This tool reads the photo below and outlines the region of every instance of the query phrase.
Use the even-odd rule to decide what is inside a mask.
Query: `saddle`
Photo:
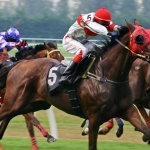
[[[70,80],[72,81],[72,85],[67,85],[59,84],[58,82],[66,67],[67,66],[61,63],[58,65],[54,66],[51,68],[50,69],[48,73],[47,80],[47,93],[50,95],[57,94],[55,93],[62,92],[66,92],[69,86],[73,87],[76,82],[81,78],[86,78],[87,76],[86,77],[86,72],[89,71],[95,59],[95,56],[91,53],[89,53],[85,58],[81,60],[81,61],[76,68],[76,69],[72,75],[71,74]]]

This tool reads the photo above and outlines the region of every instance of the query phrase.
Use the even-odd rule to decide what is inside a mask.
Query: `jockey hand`
[[[21,41],[15,45],[18,47],[25,47],[27,45],[27,41],[25,40]]]
[[[109,32],[107,35],[112,38],[115,39],[119,36],[118,35],[116,32]]]
[[[119,31],[121,28],[121,26],[117,25],[115,25],[113,31],[113,32],[117,32],[119,36]]]

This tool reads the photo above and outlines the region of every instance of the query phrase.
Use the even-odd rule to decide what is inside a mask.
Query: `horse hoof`
[[[122,133],[123,135],[123,130],[121,131],[122,130],[117,130],[116,133],[116,135],[118,138],[121,137]]]
[[[82,132],[82,136],[88,135],[89,131],[88,127],[87,129],[86,127]]]
[[[103,128],[101,128],[98,133],[98,134],[103,135],[104,135]]]
[[[147,144],[150,145],[150,140],[149,141],[148,139]]]
[[[53,136],[49,135],[47,135],[47,142],[49,143],[57,141],[56,140]]]
[[[32,150],[39,150],[37,145],[33,145],[32,148]]]
[[[147,142],[149,140],[147,136],[145,135],[143,135],[142,138],[143,142]]]

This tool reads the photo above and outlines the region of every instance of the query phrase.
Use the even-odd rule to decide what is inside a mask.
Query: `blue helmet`
[[[7,39],[12,42],[19,42],[20,41],[20,37],[19,32],[16,28],[11,28],[7,30],[5,34]]]

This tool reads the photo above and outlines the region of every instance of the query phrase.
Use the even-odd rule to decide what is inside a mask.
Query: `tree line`
[[[113,22],[120,25],[125,25],[125,19],[132,23],[135,18],[139,20],[141,24],[145,27],[150,27],[150,21],[149,4],[150,0],[144,1],[144,0],[139,2],[135,0],[132,1],[128,0],[121,0],[123,1],[117,0],[105,0],[101,1],[97,0],[93,1],[89,0],[83,1],[78,1],[72,0],[73,7],[69,7],[69,0],[60,0],[57,4],[52,0],[24,0],[18,1],[18,6],[13,6],[10,0],[8,4],[4,8],[0,9],[0,31],[6,31],[9,27],[14,26],[20,31],[21,37],[25,37],[48,38],[63,38],[63,37],[72,23],[74,22],[80,13],[87,13],[96,11],[98,8],[105,7],[111,11],[112,15]]]

